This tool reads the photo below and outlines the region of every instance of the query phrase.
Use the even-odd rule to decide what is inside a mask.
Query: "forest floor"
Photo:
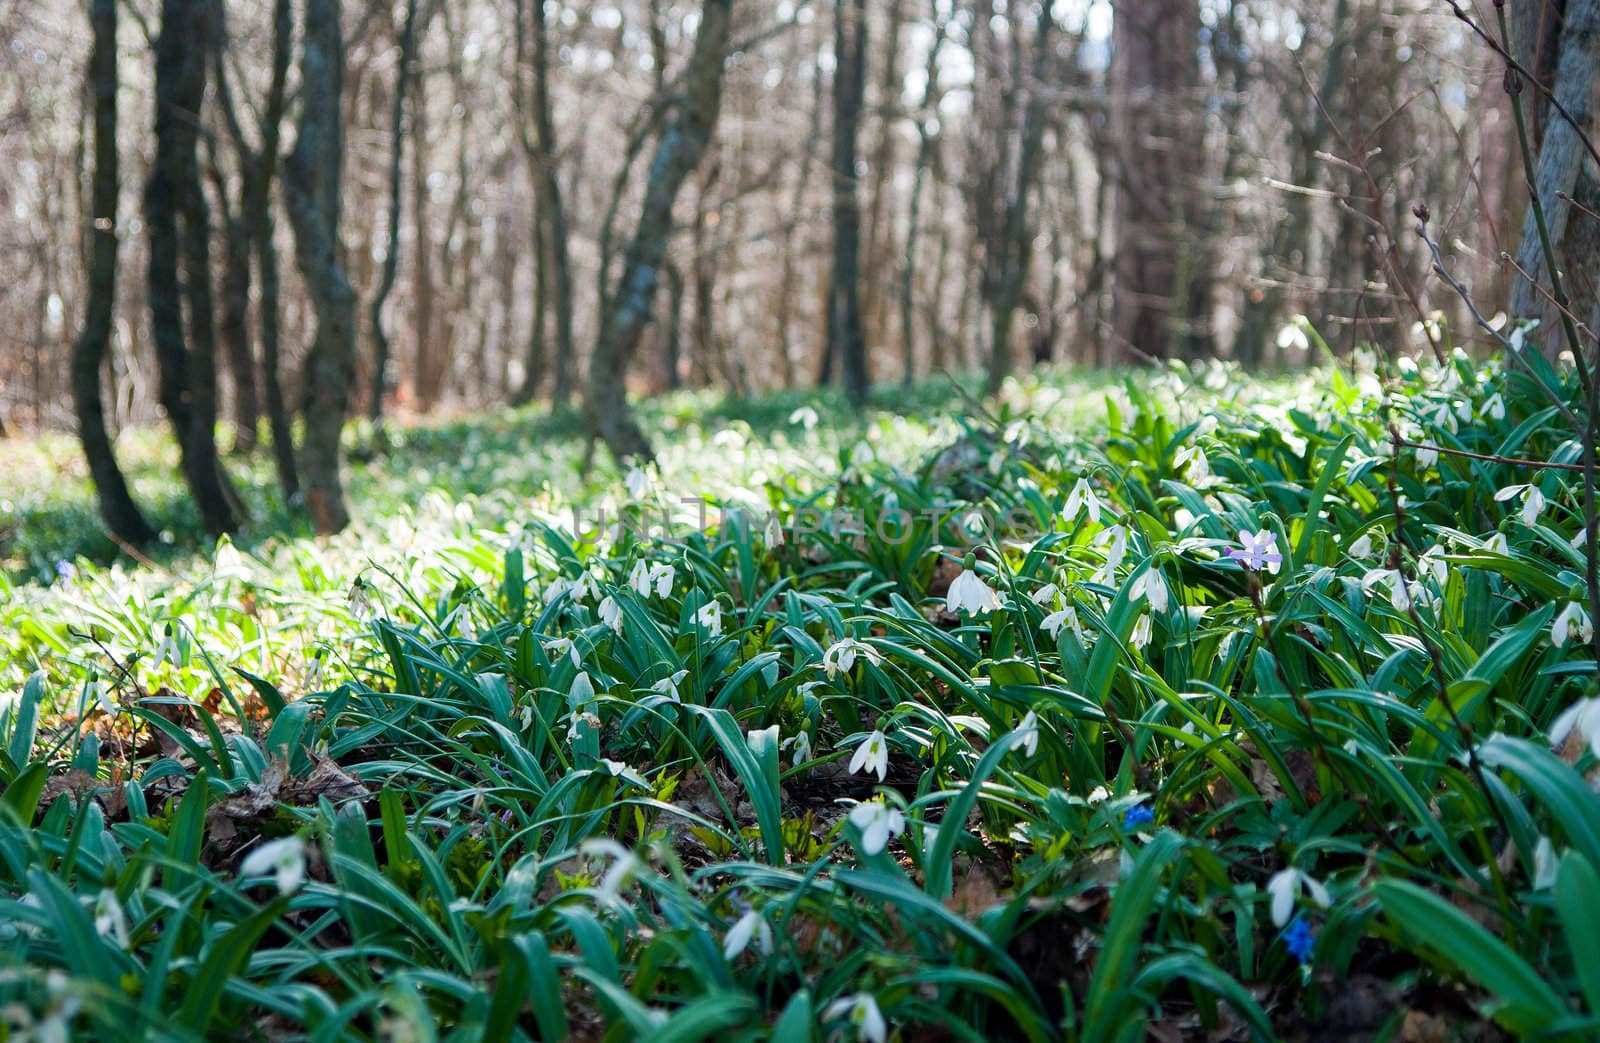
[[[1458,360],[1443,368],[1350,366],[1260,382],[1218,365],[1131,377],[1045,374],[983,407],[948,382],[886,395],[864,414],[799,393],[732,402],[681,394],[644,405],[660,466],[582,470],[586,449],[574,417],[522,411],[392,429],[381,455],[352,430],[354,529],[330,541],[310,538],[276,498],[267,455],[235,465],[257,520],[236,539],[201,543],[158,434],[123,439],[134,487],[172,541],[146,564],[130,564],[100,535],[70,440],[0,444],[0,721],[0,1017],[13,1030],[119,1038],[520,1039],[1398,1039],[1592,1038],[1600,1028],[1600,802],[1590,781],[1600,745],[1578,479],[1449,452],[1563,461],[1576,453],[1547,396],[1578,397],[1571,375]]]

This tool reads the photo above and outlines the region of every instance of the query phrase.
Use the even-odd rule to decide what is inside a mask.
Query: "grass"
[[[1444,370],[1327,371],[1262,383],[1218,367],[1088,383],[1060,373],[1009,388],[994,416],[931,384],[861,416],[794,396],[724,404],[684,395],[647,407],[663,460],[651,475],[577,471],[584,449],[566,418],[510,414],[403,432],[388,457],[352,469],[362,524],[339,540],[309,541],[265,499],[239,542],[195,552],[190,520],[163,508],[174,545],[153,568],[104,563],[78,489],[17,492],[0,633],[0,1019],[15,1028],[131,1038],[696,1039],[988,1039],[1297,1038],[1329,1031],[1587,1039],[1598,1030],[1600,801],[1591,785],[1600,711],[1556,736],[1597,678],[1584,629],[1578,484],[1567,473],[1389,447],[1387,430],[1449,449],[1565,462],[1577,451],[1531,378],[1457,358]],[[154,503],[167,450],[134,438],[126,448],[142,493]],[[68,449],[49,442],[4,448],[12,474]],[[1575,402],[1571,377],[1544,369],[1538,379]],[[714,504],[701,525],[682,497]]]

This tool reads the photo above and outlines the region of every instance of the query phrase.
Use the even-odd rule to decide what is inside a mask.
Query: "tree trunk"
[[[900,115],[904,77],[900,66],[901,40],[907,0],[887,0],[883,59],[877,91],[878,135],[870,162],[872,192],[867,215],[865,248],[868,270],[876,272],[893,270],[889,247],[893,240],[893,183],[889,175],[895,161],[896,128]],[[873,344],[886,344],[888,340],[888,310],[892,292],[890,282],[869,278],[864,287],[864,324]]]
[[[377,291],[370,305],[370,318],[374,340],[374,357],[368,405],[368,417],[375,425],[381,421],[391,346],[383,322],[383,308],[396,282],[402,218],[402,174],[404,109],[409,77],[415,54],[417,0],[408,0],[399,40],[400,52],[390,122],[391,137],[389,161],[389,223],[385,257]]]
[[[1121,359],[1168,357],[1181,335],[1185,316],[1174,313],[1174,299],[1178,286],[1178,255],[1183,249],[1188,174],[1201,157],[1187,153],[1188,127],[1197,118],[1186,92],[1192,87],[1198,44],[1198,9],[1195,5],[1154,0],[1126,0],[1116,6],[1111,70],[1112,138],[1116,148],[1117,208],[1116,281],[1113,315],[1114,340]]]
[[[1013,317],[1026,281],[1033,238],[1027,215],[1027,205],[1038,165],[1044,132],[1045,108],[1044,89],[1050,78],[1052,60],[1053,0],[1045,0],[1038,17],[1032,77],[1025,106],[1015,176],[1008,188],[1004,212],[1004,227],[1000,240],[1000,255],[991,310],[992,322],[987,389],[990,395],[997,394],[1011,367],[1010,335]]]
[[[865,340],[860,303],[860,211],[856,165],[857,139],[864,90],[867,39],[866,0],[835,0],[835,56],[833,151],[833,196],[834,258],[827,308],[828,339],[822,377],[829,380],[834,359],[838,359],[847,397],[857,406],[865,402],[869,390]]]
[[[633,418],[627,403],[625,381],[628,365],[650,315],[672,225],[672,208],[681,187],[704,155],[713,131],[721,99],[722,73],[730,30],[732,0],[705,0],[694,46],[685,78],[684,99],[658,144],[651,166],[637,229],[628,246],[612,309],[602,320],[602,327],[591,361],[584,405],[591,431],[602,437],[615,458],[654,459],[648,440]]]
[[[301,109],[296,144],[286,163],[284,185],[298,261],[315,314],[316,332],[305,362],[304,389],[305,438],[302,459],[307,488],[306,499],[317,529],[321,533],[339,532],[350,522],[340,474],[340,436],[348,411],[355,371],[355,294],[338,263],[338,237],[342,164],[341,100],[344,57],[339,0],[307,0],[301,70]]]
[[[84,327],[72,350],[72,383],[80,436],[106,528],[118,539],[134,545],[148,543],[157,536],[134,501],[115,456],[113,443],[108,433],[102,401],[101,374],[108,348],[115,300],[117,249],[116,225],[119,177],[116,137],[118,80],[115,0],[94,0],[90,13],[93,41],[89,62],[88,92],[94,106],[94,171],[91,190],[90,258]]]
[[[1591,218],[1573,219],[1573,199],[1591,210],[1600,199],[1597,172],[1585,170],[1587,156],[1578,131],[1551,106],[1541,105],[1539,95],[1526,86],[1519,101],[1527,114],[1544,109],[1542,137],[1538,142],[1533,189],[1540,202],[1551,247],[1560,269],[1576,321],[1592,324],[1600,320],[1600,298],[1596,294],[1596,281],[1600,276],[1600,232]],[[1593,83],[1600,58],[1600,0],[1567,0],[1559,36],[1552,88],[1556,98],[1584,128],[1593,127]],[[1534,208],[1530,206],[1522,230],[1516,262],[1533,280],[1519,275],[1514,279],[1510,310],[1516,316],[1542,317],[1538,338],[1552,356],[1567,347],[1559,314],[1536,286],[1550,281]]]
[[[940,16],[938,0],[931,2],[935,36],[928,52],[924,70],[925,84],[916,126],[919,141],[914,166],[905,247],[900,276],[900,317],[903,363],[902,383],[909,388],[915,377],[915,336],[913,319],[916,257],[920,222],[920,210],[926,173],[936,145],[936,137],[929,125],[930,120],[936,119],[940,95],[938,60],[948,29],[948,20]]]
[[[145,190],[144,206],[149,242],[147,282],[152,330],[160,372],[160,399],[173,425],[179,446],[181,468],[207,531],[216,535],[236,529],[243,512],[220,463],[215,442],[215,346],[210,286],[209,221],[197,160],[198,118],[205,91],[211,20],[204,0],[163,0],[161,29],[155,43],[155,156]],[[185,303],[188,313],[187,337],[185,329]],[[180,257],[185,275],[180,282]]]
[[[575,389],[576,352],[573,336],[573,290],[568,225],[557,168],[558,145],[555,131],[549,87],[548,31],[544,3],[533,2],[533,96],[535,161],[542,184],[540,216],[545,223],[546,247],[551,264],[550,285],[555,322],[555,367],[552,407],[566,406]]]

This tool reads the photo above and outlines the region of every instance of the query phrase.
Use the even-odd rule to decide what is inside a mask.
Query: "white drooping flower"
[[[850,673],[858,656],[871,665],[881,662],[881,656],[873,646],[853,638],[845,638],[828,647],[824,652],[822,664],[826,676],[831,679],[838,673]]]
[[[1393,569],[1380,568],[1369,570],[1362,579],[1362,592],[1369,595],[1374,586],[1383,585],[1389,588],[1391,605],[1398,611],[1408,611],[1421,592],[1420,585],[1413,581],[1408,583],[1400,571]]]
[[[1070,626],[1081,641],[1082,637],[1082,630],[1074,606],[1070,605],[1048,615],[1041,621],[1040,628],[1051,636],[1052,640],[1059,640],[1059,635],[1063,626]]]
[[[1160,572],[1152,566],[1139,575],[1130,586],[1129,591],[1130,600],[1148,599],[1151,609],[1159,613],[1165,613],[1169,606],[1169,591]]]
[[[1421,443],[1414,449],[1417,466],[1424,470],[1430,469],[1436,465],[1440,455],[1437,445],[1430,440]]]
[[[947,609],[954,614],[963,610],[973,615],[981,615],[1000,607],[1000,601],[995,591],[973,570],[963,568],[951,583],[947,596]]]
[[[1502,393],[1497,392],[1484,402],[1479,411],[1479,416],[1486,416],[1495,421],[1503,420],[1506,415],[1506,409]]]
[[[849,821],[862,833],[861,846],[862,853],[871,856],[883,851],[890,839],[901,834],[905,827],[904,817],[900,810],[879,799],[859,803],[852,808],[849,814]]]
[[[373,611],[370,595],[371,586],[362,578],[358,576],[348,592],[346,602],[351,615],[358,620],[365,621],[371,618]]]
[[[83,700],[85,705],[93,704],[109,716],[115,716],[117,711],[115,706],[111,700],[107,685],[96,676],[92,676],[85,686]]]
[[[1537,486],[1530,484],[1515,484],[1501,489],[1495,493],[1495,501],[1504,502],[1520,494],[1522,498],[1520,517],[1524,525],[1532,527],[1548,501]]]
[[[553,659],[563,655],[568,655],[575,667],[581,667],[581,660],[578,648],[571,639],[563,638],[555,638],[544,643],[543,648],[547,655]]]
[[[1185,468],[1185,476],[1189,485],[1199,487],[1208,484],[1210,476],[1209,461],[1203,449],[1198,446],[1192,446],[1179,449],[1174,461],[1176,467]]]
[[[1130,643],[1136,648],[1141,650],[1148,645],[1152,634],[1151,616],[1146,613],[1140,615],[1133,628],[1130,635]]]
[[[707,630],[711,636],[720,636],[722,632],[722,619],[720,603],[714,601],[710,601],[698,610],[695,617],[697,624]]]
[[[1080,477],[1069,494],[1068,499],[1063,511],[1063,519],[1069,523],[1075,521],[1080,512],[1085,512],[1090,522],[1097,524],[1101,521],[1103,505],[1086,479]]]
[[[886,737],[881,730],[874,730],[858,745],[847,770],[852,774],[862,771],[876,772],[881,782],[886,778],[889,754]]]
[[[602,623],[611,629],[620,637],[623,633],[624,619],[623,611],[620,605],[611,595],[607,595],[598,606],[598,614]]]
[[[1105,547],[1105,558],[1103,564],[1091,577],[1091,582],[1101,585],[1112,585],[1115,580],[1115,575],[1126,555],[1128,544],[1128,535],[1126,527],[1122,525],[1113,525],[1098,534],[1094,541],[1095,545]]]
[[[1330,895],[1324,885],[1303,871],[1291,867],[1274,874],[1266,888],[1271,897],[1271,917],[1275,926],[1282,927],[1287,924],[1293,913],[1299,890],[1303,887],[1313,902],[1325,910],[1330,904]]]
[[[1427,576],[1432,579],[1439,590],[1443,591],[1449,580],[1449,564],[1444,558],[1444,549],[1436,545],[1420,555],[1417,561],[1417,570],[1419,574]]]
[[[819,416],[816,410],[809,406],[801,406],[791,413],[788,420],[791,425],[798,425],[808,432],[814,428],[819,421]]]
[[[1584,644],[1593,643],[1594,631],[1590,617],[1577,602],[1569,602],[1555,618],[1551,632],[1553,642],[1559,647],[1575,636]]]
[[[626,487],[630,495],[636,500],[643,498],[650,488],[651,484],[650,475],[642,468],[635,466],[629,469],[624,479]]]
[[[785,543],[785,536],[782,524],[777,514],[772,512],[768,517],[763,529],[763,544],[769,550],[777,549]]]
[[[874,997],[868,993],[862,992],[834,1001],[824,1012],[824,1019],[829,1021],[845,1016],[857,1032],[857,1040],[872,1043],[885,1043],[887,1036],[887,1025]]]
[[[760,952],[769,955],[774,949],[774,939],[771,927],[761,913],[752,908],[744,913],[728,932],[725,937],[723,950],[725,959],[731,960],[744,951],[754,939]]]
[[[264,876],[273,876],[279,892],[286,895],[298,889],[304,881],[306,873],[305,842],[298,834],[267,842],[252,852],[240,863],[239,872],[241,877]]]
[[[97,897],[94,908],[94,927],[99,936],[113,939],[121,948],[126,949],[129,943],[129,929],[126,914],[114,890],[110,888],[103,888]]]
[[[1347,551],[1351,557],[1362,560],[1371,558],[1375,552],[1370,532],[1366,533],[1351,543]]]
[[[179,666],[179,652],[171,624],[167,624],[162,638],[158,645],[153,667],[158,670],[166,665]]]
[[[1584,740],[1588,742],[1596,757],[1600,757],[1600,697],[1590,697],[1579,700],[1562,713],[1552,724],[1549,734],[1552,749],[1559,751],[1566,746],[1570,735],[1575,732]]]
[[[577,604],[581,604],[599,595],[599,585],[593,574],[585,569],[569,588],[572,601]]]
[[[1494,532],[1484,543],[1483,550],[1502,555],[1509,555],[1509,542],[1504,533]]]
[[[1061,592],[1055,583],[1047,583],[1028,596],[1035,605],[1044,606],[1059,598]]]
[[[1014,732],[1021,737],[1019,744],[1025,755],[1031,757],[1037,752],[1039,737],[1038,717],[1035,711],[1029,710],[1019,722]]]
[[[644,864],[635,853],[614,840],[607,838],[590,838],[579,844],[579,853],[590,858],[610,858],[612,862],[602,875],[595,890],[600,904],[606,906],[614,905],[623,889],[644,868]]]
[[[688,673],[687,669],[681,669],[655,682],[650,686],[651,690],[662,694],[674,702],[681,702],[681,697],[677,686],[684,680]]]
[[[675,567],[669,564],[641,561],[635,563],[628,576],[628,584],[641,598],[648,599],[653,588],[658,597],[666,598],[670,593],[675,579]]]
[[[791,759],[792,766],[798,766],[806,763],[813,759],[810,736],[805,730],[801,730],[794,736],[783,741],[780,745],[780,749],[787,749],[792,747],[793,751]]]

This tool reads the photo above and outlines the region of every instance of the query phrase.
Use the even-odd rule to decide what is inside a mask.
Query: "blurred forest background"
[[[306,486],[326,528],[342,524],[322,452],[345,418],[587,399],[592,426],[621,454],[648,455],[620,394],[712,385],[737,393],[842,380],[850,393],[943,371],[983,371],[991,387],[1034,364],[1125,365],[1167,358],[1231,358],[1250,366],[1304,364],[1311,355],[1301,314],[1337,354],[1368,341],[1387,351],[1426,350],[1444,322],[1466,329],[1465,304],[1436,278],[1411,211],[1423,203],[1447,269],[1493,314],[1512,300],[1515,257],[1538,269],[1522,231],[1528,195],[1500,57],[1491,0],[1072,0],[695,0],[259,0],[0,1],[0,422],[8,431],[82,427],[97,401],[105,433],[170,416],[209,528],[231,527],[226,474],[208,447],[221,420],[220,450],[286,445],[303,416],[306,457],[278,453],[286,494]],[[1505,10],[1517,59],[1589,121],[1598,5],[1590,0],[1527,0]],[[1594,299],[1597,221],[1557,235],[1578,312]],[[1536,94],[1528,133],[1537,156],[1552,120]],[[1557,194],[1597,210],[1587,174]]]

